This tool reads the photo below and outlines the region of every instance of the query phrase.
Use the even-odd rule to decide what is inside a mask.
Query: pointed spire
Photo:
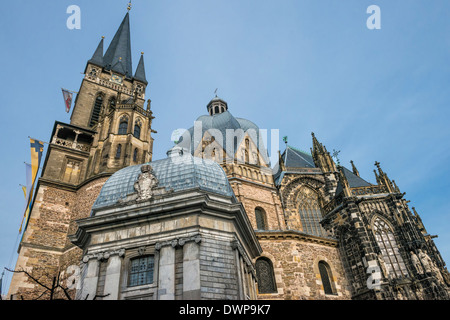
[[[147,80],[146,79],[144,63],[144,52],[141,52],[141,56],[135,73],[134,78],[135,79],[142,82],[146,84],[148,84]]]
[[[130,26],[129,17],[129,12],[127,12],[123,20],[109,46],[103,58],[105,68],[119,73],[127,76],[131,78],[132,76],[132,69],[131,46]]]
[[[360,176],[359,172],[354,164],[355,163],[351,160],[350,162],[352,166],[352,169],[353,173],[359,177]]]
[[[351,194],[349,183],[345,174],[344,171],[343,167],[339,165],[337,168],[337,169],[339,173],[339,181],[341,184],[343,189],[344,195],[344,196],[348,197],[352,195],[352,192]]]
[[[333,161],[331,156],[324,146],[319,142],[315,136],[315,135],[312,131],[313,144],[313,148],[311,149],[311,153],[316,167],[320,168],[323,172],[336,172],[336,167],[334,161]]]
[[[388,178],[387,174],[382,171],[384,170],[382,170],[379,162],[377,161],[376,160],[375,165],[378,169],[378,175],[379,179],[378,184],[384,185],[387,189],[388,192],[391,193],[394,191],[394,187],[391,180]]]
[[[102,35],[102,39],[101,39],[99,44],[91,59],[88,62],[102,67],[103,65],[103,50],[104,38]]]

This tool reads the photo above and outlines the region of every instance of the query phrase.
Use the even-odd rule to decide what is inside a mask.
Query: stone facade
[[[81,287],[77,294],[77,299],[84,299],[89,296],[107,295],[104,299],[154,299],[169,300],[182,299],[186,300],[211,299],[256,299],[256,275],[251,261],[262,252],[243,207],[228,197],[223,197],[193,190],[162,194],[160,197],[143,201],[127,200],[118,204],[95,209],[92,217],[78,220],[79,228],[76,234],[70,237],[72,242],[83,249]],[[134,270],[130,266],[132,260],[140,257],[152,257],[155,267],[151,270],[152,279],[140,285],[133,284],[130,279],[130,273]],[[101,275],[101,262],[106,264],[105,276]],[[102,290],[98,291],[100,281]]]
[[[190,151],[193,157],[211,159],[221,166],[233,195],[224,198],[209,192],[190,191],[174,192],[170,188],[158,187],[145,177],[135,187],[136,192],[108,207],[93,208],[103,187],[113,174],[131,166],[152,162],[153,146],[151,101],[144,98],[147,86],[142,55],[134,77],[131,73],[131,58],[120,55],[131,48],[118,48],[129,39],[128,13],[104,55],[102,39],[92,58],[88,61],[69,124],[56,122],[52,132],[41,176],[38,181],[29,222],[20,245],[16,271],[25,270],[48,287],[57,276],[67,284],[79,277],[73,270],[80,266],[80,285],[67,291],[71,299],[262,299],[310,300],[377,299],[403,300],[449,299],[450,275],[439,252],[414,208],[410,209],[404,195],[376,162],[375,185],[362,179],[353,161],[351,171],[338,163],[312,133],[312,152],[305,152],[287,145],[273,172],[264,146],[259,143],[258,127],[249,120],[232,117],[227,102],[215,96],[207,105],[208,115],[199,117],[199,122],[208,127],[197,137],[180,140],[180,145],[193,142]],[[30,278],[20,272],[14,274],[8,295],[18,299],[49,298]],[[144,257],[151,257],[145,263],[154,265],[152,280],[144,285],[130,285],[132,264]],[[235,130],[226,146],[224,141],[226,128]],[[140,194],[139,189],[149,186],[152,192]],[[153,175],[146,168],[141,174]],[[67,298],[59,291],[57,298]]]

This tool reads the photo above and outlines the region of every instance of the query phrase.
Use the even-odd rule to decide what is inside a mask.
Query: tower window
[[[92,127],[93,126],[98,122],[102,106],[103,102],[103,100],[101,96],[99,94],[96,99],[94,105],[91,116],[90,123],[89,125]]]
[[[256,208],[255,211],[255,216],[257,228],[257,230],[266,230],[266,224],[265,220],[266,216],[264,210],[260,208]]]
[[[220,107],[216,106],[214,112],[215,114],[219,113],[219,108]]]
[[[330,269],[327,263],[321,260],[318,264],[320,276],[321,278],[324,291],[325,294],[335,294],[332,287],[330,279],[330,275],[331,275]]]
[[[266,258],[260,258],[256,261],[255,268],[256,266],[256,271],[258,282],[258,291],[260,294],[269,293],[277,293],[275,279],[274,275],[273,266],[270,260]]]
[[[115,158],[118,159],[121,157],[121,152],[122,146],[120,143],[117,147],[116,154]]]
[[[154,262],[154,255],[149,256],[141,257],[130,260],[129,281],[129,286],[136,286],[149,284],[153,284]]]
[[[134,150],[133,157],[133,161],[136,162],[137,162],[138,154],[138,150],[136,147]]]
[[[124,117],[122,117],[120,121],[118,134],[121,135],[126,135],[128,130],[128,118]]]
[[[134,127],[134,137],[137,137],[135,138],[140,139],[140,137],[141,127],[139,123],[136,123]]]

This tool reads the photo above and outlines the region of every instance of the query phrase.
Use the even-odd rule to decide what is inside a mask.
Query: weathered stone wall
[[[231,185],[235,194],[239,201],[243,204],[249,219],[254,229],[257,229],[255,214],[255,208],[262,208],[265,213],[267,230],[281,230],[286,229],[284,217],[283,218],[281,203],[276,189],[256,183],[252,183],[250,182],[233,180]]]
[[[200,263],[201,285],[201,298],[204,299],[234,300],[239,299],[238,279],[234,253],[229,242],[208,237],[203,237],[200,247]]]
[[[81,250],[72,245],[68,239],[68,235],[76,232],[75,220],[88,217],[92,206],[107,178],[103,177],[92,181],[81,188],[76,192],[62,189],[57,186],[40,185],[32,211],[27,229],[24,235],[15,270],[25,270],[45,285],[51,287],[53,279],[61,271],[61,284],[66,285],[66,278],[71,275],[66,272],[68,267],[72,265],[78,266],[81,258]],[[23,273],[16,273],[12,278],[9,295],[15,293],[15,298],[36,299],[45,289],[37,284]],[[74,298],[74,290],[69,292]]]
[[[330,246],[305,242],[300,240],[290,240],[286,239],[280,240],[270,239],[272,240],[259,240],[263,250],[262,256],[270,259],[273,264],[276,284],[278,292],[273,294],[258,294],[258,299],[312,300],[342,300],[351,298],[347,283],[342,266],[337,248]],[[326,262],[329,266],[331,270],[331,276],[330,278],[335,295],[325,295],[318,267],[320,261]]]

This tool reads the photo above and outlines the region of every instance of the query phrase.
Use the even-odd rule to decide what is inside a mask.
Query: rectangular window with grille
[[[129,286],[136,286],[148,284],[152,284],[153,282],[154,260],[154,256],[147,256],[145,257],[141,257],[133,259],[130,262]]]

